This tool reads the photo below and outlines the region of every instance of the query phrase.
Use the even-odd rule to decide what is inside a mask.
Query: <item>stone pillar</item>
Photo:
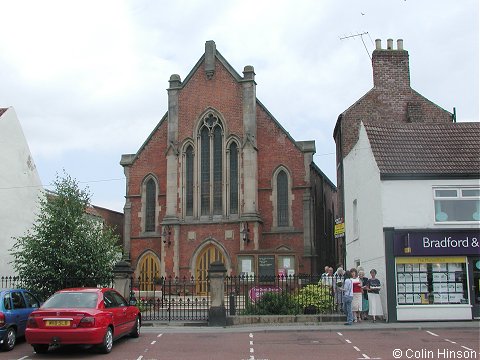
[[[224,302],[224,282],[226,271],[225,265],[221,261],[217,261],[209,264],[209,270],[208,274],[210,282],[210,295],[209,322],[209,326],[226,326],[226,310]]]
[[[115,265],[113,270],[114,274],[114,288],[123,296],[129,301],[131,297],[131,287],[132,275],[134,271],[132,270],[129,262],[122,260]]]
[[[126,199],[124,209],[124,235],[123,246],[124,256],[128,259],[132,258],[131,257],[131,210],[130,191],[129,187],[130,179],[130,167],[135,159],[135,154],[124,154],[121,158],[120,165],[123,166],[126,179],[126,190],[125,197]]]
[[[178,185],[178,157],[179,153],[178,144],[178,111],[179,107],[178,100],[179,92],[181,88],[181,80],[179,75],[172,74],[169,81],[170,85],[168,89],[168,137],[167,152],[166,159],[167,157],[166,194],[166,207],[165,220],[170,219],[177,219],[177,207]]]
[[[243,176],[244,192],[243,197],[244,201],[243,210],[243,215],[253,220],[259,217],[258,212],[258,185],[258,173],[257,152],[258,152],[256,139],[257,133],[256,108],[256,88],[255,75],[253,66],[245,66],[243,73],[244,77],[242,81],[243,93],[243,104],[242,108],[243,114],[243,122],[244,138],[242,152],[243,150]]]

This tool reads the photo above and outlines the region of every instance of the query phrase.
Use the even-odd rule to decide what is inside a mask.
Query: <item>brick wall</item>
[[[206,239],[213,239],[219,242],[226,251],[231,264],[231,269],[235,274],[237,267],[237,255],[242,254],[275,253],[277,248],[282,245],[291,249],[296,258],[297,271],[303,272],[311,268],[311,258],[304,258],[303,217],[303,195],[308,184],[306,171],[303,152],[261,105],[257,103],[258,191],[258,209],[261,221],[257,223],[259,227],[258,249],[252,241],[244,245],[240,234],[240,220],[236,221],[225,219],[219,222],[198,223],[198,219],[191,223],[181,218],[181,200],[178,196],[178,216],[181,220],[178,227],[179,248],[177,253],[179,264],[179,276],[191,276],[192,255]],[[199,117],[209,108],[215,108],[225,119],[225,138],[232,134],[243,140],[242,84],[235,79],[227,68],[217,58],[214,77],[208,80],[201,63],[179,91],[178,124],[178,141],[180,145],[187,139],[195,140]],[[141,186],[146,174],[153,174],[158,179],[159,189],[158,204],[161,208],[159,213],[158,224],[162,222],[165,215],[167,128],[167,121],[163,121],[152,134],[149,140],[130,167],[129,198],[132,204],[131,211],[131,258],[134,269],[140,255],[147,250],[151,250],[163,260],[167,274],[173,274],[175,245],[166,246],[162,243],[161,226],[157,226],[157,232],[151,236],[141,235],[141,219],[138,215],[141,211]],[[293,181],[292,191],[293,197],[291,212],[293,217],[293,228],[284,233],[272,232],[273,205],[271,200],[272,190],[272,175],[281,164],[288,169]],[[233,239],[225,239],[225,231],[233,231]],[[195,239],[188,239],[188,232],[195,232]],[[253,237],[253,223],[250,227],[250,236]],[[179,177],[181,173],[179,161],[178,166]]]

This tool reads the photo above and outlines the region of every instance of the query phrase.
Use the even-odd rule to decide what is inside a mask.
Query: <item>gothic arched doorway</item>
[[[150,251],[143,255],[140,261],[138,266],[139,280],[139,290],[150,291],[154,290],[156,280],[159,278],[160,262],[157,255]]]
[[[210,264],[216,261],[220,261],[225,264],[225,258],[221,250],[217,246],[210,244],[204,248],[198,256],[197,259],[195,268],[196,290],[197,295],[206,295],[208,291],[208,284],[207,280],[208,274],[208,268]]]

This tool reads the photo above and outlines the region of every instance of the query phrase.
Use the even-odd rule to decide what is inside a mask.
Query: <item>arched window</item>
[[[233,141],[229,148],[230,160],[230,164],[229,182],[230,186],[229,188],[230,210],[230,214],[238,214],[238,148],[236,143]]]
[[[151,178],[146,182],[145,197],[145,232],[151,232],[155,231],[156,224],[155,220],[156,216],[156,185],[154,180]]]
[[[213,133],[213,198],[213,213],[216,215],[222,215],[223,203],[222,189],[223,185],[222,181],[223,167],[222,136],[222,131],[220,126],[215,126]]]
[[[210,154],[209,133],[208,128],[204,127],[201,132],[201,214],[206,216],[209,212],[210,192]]]
[[[203,125],[200,131],[200,147],[201,151],[200,168],[200,201],[201,215],[221,215],[223,210],[223,131],[219,119],[210,113],[203,121]]]
[[[193,160],[194,162],[193,154],[193,150],[192,146],[188,146],[186,152],[186,159],[185,174],[186,180],[185,178],[186,196],[186,216],[193,216],[193,176],[194,167]]]
[[[280,228],[280,226],[289,226],[289,220],[288,203],[289,205],[288,196],[288,177],[285,171],[281,170],[277,176],[277,224]]]

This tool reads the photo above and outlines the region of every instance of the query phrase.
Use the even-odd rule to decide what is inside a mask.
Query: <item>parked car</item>
[[[137,307],[128,303],[116,290],[109,288],[73,288],[58,291],[49,298],[45,302],[39,309],[31,313],[28,319],[25,335],[26,341],[33,346],[35,353],[44,353],[48,351],[50,345],[56,344],[60,345],[65,344],[89,344],[96,345],[101,352],[108,353],[112,350],[113,341],[123,336],[128,335],[138,337],[140,333],[141,321],[141,314]]]
[[[0,346],[2,350],[9,351],[13,349],[16,343],[17,338],[24,336],[27,320],[31,312],[40,307],[40,302],[37,297],[27,290],[21,289],[0,289]]]

